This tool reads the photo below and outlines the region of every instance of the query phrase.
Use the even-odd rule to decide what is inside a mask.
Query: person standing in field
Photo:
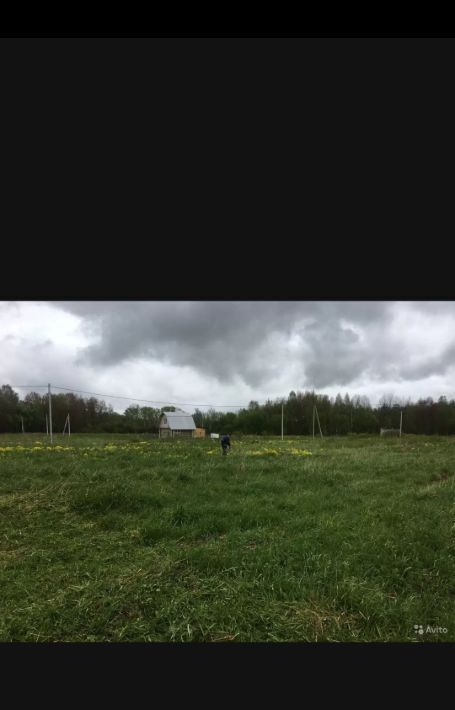
[[[226,455],[228,450],[228,448],[230,452],[231,444],[229,435],[223,435],[221,438],[222,455]]]

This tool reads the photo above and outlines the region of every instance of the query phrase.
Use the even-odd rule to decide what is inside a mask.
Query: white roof
[[[192,430],[196,429],[196,427],[193,418],[190,414],[180,411],[174,412],[163,412],[162,416],[165,416],[168,422],[169,426],[171,430]]]

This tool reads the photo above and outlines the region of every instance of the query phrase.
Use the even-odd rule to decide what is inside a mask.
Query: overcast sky
[[[331,396],[348,393],[368,396],[374,406],[383,393],[402,398],[455,396],[455,302],[140,302],[82,302],[0,302],[0,384],[23,385],[54,385],[99,393],[149,399],[159,403],[185,403],[185,410],[194,411],[192,405],[247,405],[251,399],[260,401],[288,395],[291,390],[313,389]],[[133,402],[105,397],[105,402],[120,411]],[[28,390],[18,389],[22,397]]]

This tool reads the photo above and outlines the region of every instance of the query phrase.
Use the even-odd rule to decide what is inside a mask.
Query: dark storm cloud
[[[405,366],[400,369],[399,374],[400,379],[409,381],[420,380],[435,375],[445,375],[449,368],[455,366],[455,343],[445,349],[440,355],[429,358],[422,363],[412,366]]]
[[[309,351],[306,360],[305,374],[308,381],[312,382],[314,387],[320,388],[335,383],[341,385],[347,385],[361,373],[369,361],[368,356],[370,350],[359,342],[360,338],[351,328],[343,328],[335,322],[328,322],[323,324],[313,323],[305,328],[303,336]]]
[[[347,384],[371,366],[371,349],[352,328],[367,331],[373,327],[385,327],[391,316],[393,304],[386,302],[284,302],[60,302],[53,305],[83,317],[86,330],[98,335],[98,342],[80,352],[80,361],[90,365],[107,367],[140,357],[155,358],[167,364],[191,366],[198,371],[221,380],[239,378],[254,387],[266,382],[297,362],[303,385],[322,387],[332,384]],[[300,349],[294,352],[292,364],[288,359],[286,344],[293,333],[299,333],[302,341]]]

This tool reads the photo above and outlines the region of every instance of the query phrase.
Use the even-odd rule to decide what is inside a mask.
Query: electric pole
[[[50,435],[51,445],[53,442],[52,419],[52,412],[51,391],[51,385],[49,382],[48,386],[48,390],[49,408],[49,423]]]

